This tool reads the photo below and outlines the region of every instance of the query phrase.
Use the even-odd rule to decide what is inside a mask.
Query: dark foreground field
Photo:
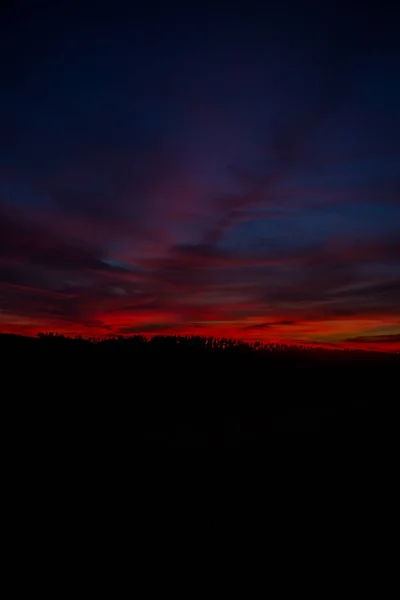
[[[2,410],[4,431],[27,446],[45,443],[50,452],[53,444],[73,449],[83,447],[89,450],[99,447],[124,450],[131,446],[182,447],[226,447],[265,446],[276,433],[313,433],[354,436],[397,432],[398,379],[400,370],[400,355],[262,347],[257,349],[225,340],[161,337],[148,342],[141,337],[95,342],[51,336],[34,338],[0,335],[3,377]]]

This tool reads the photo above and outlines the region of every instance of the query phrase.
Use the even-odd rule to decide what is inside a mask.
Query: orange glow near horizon
[[[239,321],[210,319],[189,322],[179,322],[169,312],[156,315],[103,315],[98,325],[93,322],[78,324],[55,319],[44,322],[33,318],[8,317],[3,314],[0,318],[0,332],[36,336],[39,332],[48,333],[52,332],[68,336],[78,336],[100,338],[121,335],[143,335],[150,337],[157,335],[197,335],[207,337],[228,338],[242,340],[250,343],[257,342],[327,348],[369,350],[389,352],[400,352],[400,324],[396,328],[388,319],[375,317],[371,318],[324,320],[297,320],[286,318],[264,320],[251,318]]]

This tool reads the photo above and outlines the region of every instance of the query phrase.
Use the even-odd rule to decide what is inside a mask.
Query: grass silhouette
[[[46,439],[49,447],[62,443],[67,447],[121,447],[121,451],[127,451],[134,445],[185,447],[220,447],[266,446],[275,433],[296,433],[349,434],[355,437],[369,432],[390,431],[397,427],[397,385],[400,363],[400,355],[358,351],[339,351],[261,343],[249,344],[242,341],[191,336],[155,336],[149,339],[142,336],[120,337],[102,340],[66,337],[55,334],[40,334],[34,337],[0,334],[0,351],[3,358],[3,389],[7,391],[3,405],[21,440],[27,445]]]

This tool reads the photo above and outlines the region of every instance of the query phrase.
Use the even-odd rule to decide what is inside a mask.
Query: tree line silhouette
[[[63,440],[66,448],[88,445],[92,447],[119,447],[127,453],[137,444],[185,447],[267,445],[272,435],[283,432],[335,434],[336,438],[345,432],[354,436],[397,428],[397,396],[400,355],[370,352],[334,350],[196,336],[120,336],[103,339],[75,337],[44,333],[34,337],[0,334],[3,380],[3,409],[18,413],[14,420],[19,434],[32,445],[46,438],[51,447]]]
[[[194,352],[228,354],[242,355],[276,353],[284,354],[288,357],[294,355],[310,358],[322,357],[327,360],[340,358],[355,359],[366,361],[377,361],[400,360],[400,353],[378,352],[355,349],[327,348],[309,345],[300,345],[257,341],[251,342],[237,339],[192,335],[181,336],[177,335],[155,335],[148,337],[139,334],[128,336],[118,335],[105,338],[96,337],[70,336],[53,332],[47,333],[38,332],[37,337],[0,333],[0,346],[7,349],[15,347],[19,349],[55,349],[62,350],[70,349],[76,351],[80,349],[99,351],[106,351],[113,350],[145,353],[164,352],[192,353]]]

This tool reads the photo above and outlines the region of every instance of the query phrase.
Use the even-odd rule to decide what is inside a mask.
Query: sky
[[[0,16],[0,49],[5,59],[0,78],[0,331],[33,335],[47,331],[86,336],[177,334],[223,336],[268,342],[400,351],[400,12],[394,3],[308,2],[234,3],[165,3],[164,9],[150,3],[70,2],[13,2]]]

